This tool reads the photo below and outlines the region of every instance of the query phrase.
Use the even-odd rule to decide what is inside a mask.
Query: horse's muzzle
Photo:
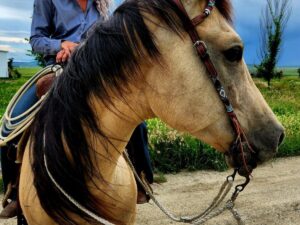
[[[235,141],[231,146],[229,151],[225,153],[226,161],[229,166],[234,168],[238,170],[239,175],[240,175],[245,177],[250,175],[255,168],[256,168],[259,161],[257,153],[247,142],[243,142]]]

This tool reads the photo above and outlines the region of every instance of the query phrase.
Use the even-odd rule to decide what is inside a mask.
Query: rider
[[[97,20],[104,20],[108,17],[110,0],[76,0],[72,1],[66,0],[34,0],[34,7],[32,21],[30,43],[34,52],[42,54],[47,65],[67,62],[69,57],[80,41],[84,38],[87,31]],[[127,147],[130,157],[135,165],[138,174],[144,171],[149,184],[153,182],[153,176],[148,149],[147,130],[144,122],[135,129]],[[7,146],[1,148],[2,173],[3,173],[4,191],[6,191],[9,183],[15,183],[17,172],[16,166],[10,157],[11,153],[8,149],[15,148],[15,144],[11,143]],[[36,90],[36,86],[33,86],[20,100],[15,108],[12,116],[17,116],[26,110],[37,101]],[[17,189],[13,188],[10,196],[11,202],[4,208],[0,214],[0,218],[10,218],[15,216],[17,211]],[[144,192],[138,185],[139,189],[137,203],[145,203],[148,199]]]

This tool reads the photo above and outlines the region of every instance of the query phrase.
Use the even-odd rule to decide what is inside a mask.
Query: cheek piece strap
[[[182,21],[184,29],[188,33],[197,53],[199,59],[205,66],[208,74],[215,88],[222,103],[223,103],[230,121],[232,125],[236,138],[231,145],[229,150],[225,154],[229,159],[232,165],[239,174],[240,175],[245,177],[248,182],[249,182],[251,174],[253,170],[257,165],[255,158],[255,152],[248,141],[235,112],[228,98],[224,88],[219,79],[218,73],[209,55],[207,47],[204,41],[200,37],[196,29],[196,26],[203,22],[211,13],[215,5],[215,0],[209,0],[208,4],[203,13],[199,15],[192,19],[190,19],[181,1],[182,0],[174,0],[174,2],[180,10],[185,16],[185,17]]]

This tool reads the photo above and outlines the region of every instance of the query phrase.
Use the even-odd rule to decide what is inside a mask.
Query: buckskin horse
[[[31,136],[26,146],[22,162],[19,190],[20,203],[26,219],[30,225],[75,224],[96,224],[95,220],[82,210],[78,205],[114,224],[134,224],[136,213],[136,198],[137,192],[134,176],[123,156],[124,149],[135,127],[143,120],[158,117],[172,127],[192,135],[209,144],[221,152],[227,152],[235,138],[235,133],[226,111],[209,77],[209,72],[206,65],[200,62],[194,48],[198,43],[192,43],[185,27],[187,16],[178,5],[178,1],[166,0],[129,0],[122,4],[108,21],[96,24],[86,39],[74,53],[64,71],[55,82],[32,125]],[[234,109],[249,143],[255,152],[255,158],[258,163],[265,162],[273,157],[284,135],[284,131],[252,80],[243,58],[243,43],[232,27],[231,22],[231,4],[229,0],[216,0],[214,11],[207,7],[208,2],[204,0],[181,0],[189,18],[202,14],[206,7],[205,15],[211,14],[195,28],[201,38],[201,42],[206,44],[210,57]],[[75,206],[62,192],[57,185],[79,204]]]

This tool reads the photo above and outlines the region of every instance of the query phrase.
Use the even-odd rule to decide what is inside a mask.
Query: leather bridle
[[[240,175],[246,177],[249,183],[249,177],[252,171],[256,166],[256,161],[253,157],[255,154],[255,152],[250,145],[238,119],[229,100],[223,87],[218,77],[218,73],[208,53],[206,44],[200,37],[196,30],[196,26],[203,22],[211,13],[215,5],[215,0],[209,0],[208,4],[203,13],[199,15],[192,19],[190,19],[187,12],[182,4],[181,0],[174,0],[174,2],[180,10],[186,17],[183,21],[183,26],[185,30],[189,35],[192,41],[201,62],[203,62],[217,92],[221,100],[224,105],[229,118],[236,136],[235,140],[232,144],[229,150],[226,154],[230,157],[233,163],[232,167],[233,166]]]

